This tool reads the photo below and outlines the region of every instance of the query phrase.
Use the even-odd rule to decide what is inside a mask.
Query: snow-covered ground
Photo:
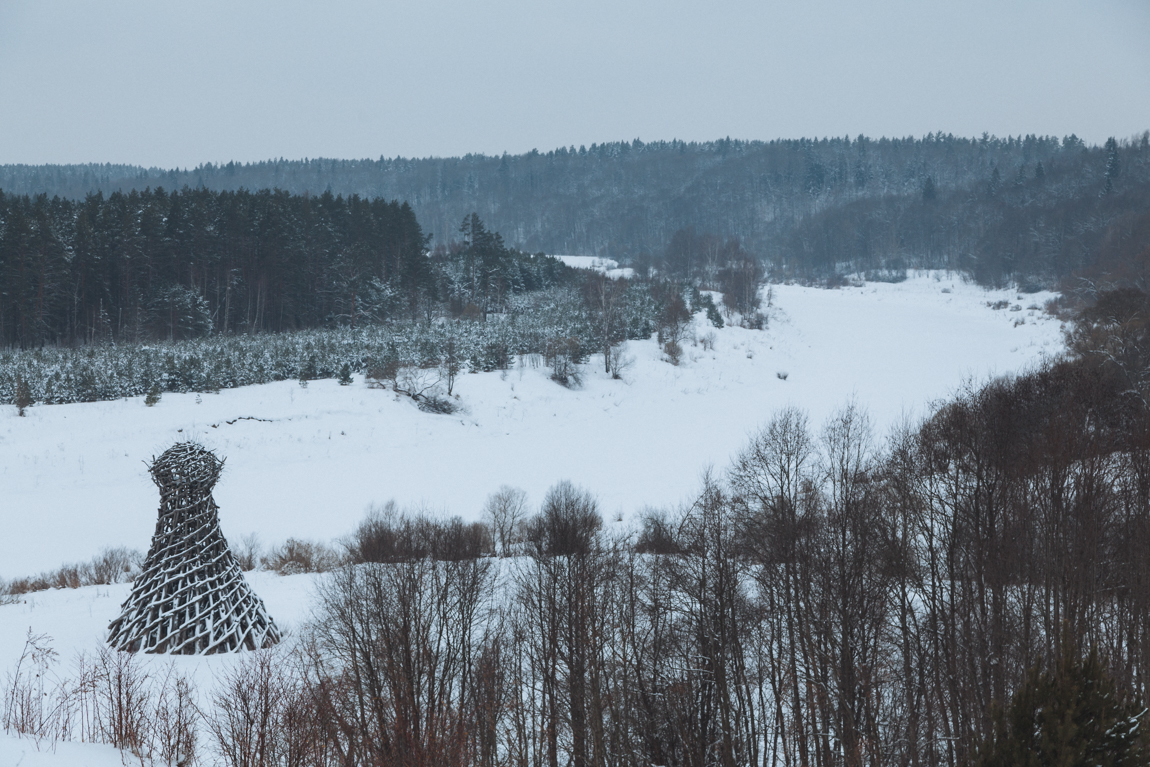
[[[49,688],[58,679],[75,679],[75,661],[80,651],[92,657],[105,639],[108,622],[119,614],[120,606],[130,591],[129,583],[40,592],[24,596],[17,605],[0,605],[0,680],[12,670],[24,647],[29,634],[47,636],[59,657],[49,670]],[[141,762],[110,746],[91,743],[36,741],[4,732],[0,726],[0,767],[116,767]],[[278,626],[290,637],[309,618],[310,598],[315,575],[278,576],[272,573],[256,571],[245,574],[248,581],[261,597]],[[170,667],[193,683],[202,703],[207,700],[217,675],[238,659],[238,655],[220,655],[204,657],[139,655],[146,672],[153,681],[163,678]],[[201,742],[201,750],[210,750],[207,742]]]
[[[808,409],[816,425],[852,396],[867,408],[881,431],[907,416],[922,415],[930,401],[947,396],[968,376],[977,380],[1025,368],[1062,347],[1058,322],[1038,311],[991,310],[988,301],[1039,306],[1049,296],[990,292],[938,274],[904,282],[834,290],[775,285],[768,330],[715,329],[698,314],[694,336],[715,335],[712,352],[688,341],[679,367],[664,362],[654,340],[629,344],[634,363],[621,382],[603,374],[601,358],[591,358],[581,389],[566,389],[548,379],[548,369],[524,364],[504,373],[462,375],[455,387],[465,411],[452,416],[421,413],[411,400],[357,382],[345,388],[333,381],[283,382],[206,394],[168,394],[150,409],[142,399],[34,407],[21,419],[10,406],[0,409],[0,519],[0,578],[12,578],[91,558],[102,547],[124,545],[146,551],[154,526],[158,497],[144,463],[178,440],[198,440],[226,459],[225,472],[215,491],[225,535],[234,540],[255,532],[266,545],[291,537],[329,540],[350,533],[369,505],[390,500],[476,519],[487,495],[503,484],[524,488],[535,503],[554,482],[567,478],[597,494],[605,519],[627,516],[647,505],[675,504],[691,495],[705,466],[723,467],[752,431],[785,404]]]
[[[13,408],[0,408],[0,578],[26,575],[89,558],[103,546],[125,545],[146,551],[159,502],[144,463],[178,440],[197,439],[228,460],[216,492],[224,533],[234,540],[253,532],[270,545],[290,536],[328,540],[350,533],[370,504],[393,500],[476,519],[486,496],[504,483],[524,488],[535,503],[554,482],[567,478],[597,493],[606,520],[629,517],[644,506],[673,504],[691,497],[705,466],[723,467],[749,434],[782,406],[793,404],[809,410],[815,425],[852,397],[867,407],[880,431],[925,412],[930,402],[945,397],[963,382],[1022,370],[1062,348],[1059,322],[1034,309],[1051,296],[988,292],[943,273],[903,282],[833,290],[774,285],[768,330],[715,329],[700,315],[678,368],[663,361],[654,341],[630,343],[633,364],[622,382],[602,374],[600,358],[591,358],[582,388],[566,389],[549,380],[547,369],[524,364],[508,372],[462,376],[455,387],[467,411],[451,416],[427,414],[389,392],[329,381],[283,382],[209,394],[166,395],[151,409],[141,399],[32,408],[20,419]],[[28,632],[50,635],[65,667],[79,651],[94,652],[127,594],[127,584],[30,594],[14,605],[0,605],[0,676],[14,665]],[[0,765],[119,765],[120,752],[105,746],[65,743],[51,746],[0,734]],[[313,576],[247,575],[278,624],[290,631],[307,619]],[[175,663],[202,688],[229,658],[147,658],[149,664]],[[1022,310],[992,310],[986,304],[1002,300]],[[700,339],[714,333],[714,350],[705,350]]]
[[[635,271],[631,268],[620,268],[616,260],[591,256],[563,255],[552,255],[551,257],[559,260],[573,268],[596,271],[613,279],[624,278],[631,278]]]

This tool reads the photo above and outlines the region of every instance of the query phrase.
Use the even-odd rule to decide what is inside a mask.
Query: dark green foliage
[[[1105,177],[1108,179],[1113,179],[1119,176],[1121,168],[1118,145],[1115,139],[1112,137],[1106,141],[1104,148],[1106,155]]]
[[[18,410],[19,416],[23,417],[25,414],[25,410],[33,404],[33,400],[30,388],[23,376],[18,374],[16,377],[14,403]]]
[[[934,202],[937,196],[934,180],[931,176],[927,176],[925,179],[923,184],[922,195],[923,202],[928,203]]]
[[[369,373],[407,365],[442,367],[450,351],[457,374],[464,370],[485,371],[507,369],[520,355],[546,354],[553,339],[576,338],[582,362],[588,351],[602,348],[598,325],[591,321],[577,293],[568,289],[554,289],[510,296],[503,313],[483,322],[451,321],[434,323],[402,321],[364,327],[298,331],[293,333],[223,336],[169,343],[98,345],[77,348],[49,347],[21,351],[0,349],[0,403],[15,403],[17,373],[25,380],[35,401],[47,404],[94,401],[146,395],[157,383],[163,392],[211,391],[273,381],[300,380],[301,371],[320,379],[337,377],[343,366]],[[623,294],[621,312],[627,339],[647,338],[653,326],[655,306],[645,286],[630,286]]]
[[[161,399],[162,391],[160,384],[157,382],[152,385],[145,396],[145,405],[151,407],[158,403]]]
[[[305,381],[314,380],[320,377],[317,363],[315,355],[310,355],[301,367],[299,377],[300,381]]]
[[[353,381],[351,370],[349,363],[345,362],[341,365],[338,383],[342,386],[350,385]]]
[[[994,713],[994,736],[980,748],[972,764],[976,767],[1142,767],[1150,762],[1150,741],[1147,737],[1146,709],[1121,694],[1096,653],[1092,651],[1084,660],[1079,660],[1074,650],[1067,648],[1053,670],[1032,669],[1007,709],[997,708]]]
[[[515,245],[534,251],[632,257],[667,276],[707,280],[712,254],[696,246],[711,233],[721,243],[738,236],[747,250],[786,277],[823,278],[835,270],[866,271],[893,257],[912,255],[909,267],[966,268],[986,284],[1033,276],[1048,286],[1095,263],[1107,241],[1138,252],[1146,242],[1121,238],[1123,216],[1150,208],[1150,140],[1115,141],[1113,147],[1089,146],[1075,136],[962,137],[930,133],[922,138],[850,138],[692,142],[617,142],[517,155],[414,159],[272,161],[242,165],[205,165],[184,172],[119,166],[0,166],[0,188],[22,194],[48,193],[81,200],[88,192],[186,186],[222,191],[277,188],[319,199],[327,188],[338,194],[411,200],[420,222],[447,250],[462,218],[481,208],[488,228],[514,234]],[[197,219],[185,210],[175,224],[157,226],[178,231]],[[938,197],[923,205],[925,179],[931,178]],[[247,273],[237,275],[241,291],[256,291]],[[36,252],[34,258],[59,263],[58,254]],[[127,210],[98,225],[131,220]],[[264,320],[278,320],[278,305],[269,305]],[[350,303],[336,312],[350,323]],[[1001,183],[988,194],[995,168]],[[403,296],[418,295],[401,284],[395,287]],[[109,323],[118,324],[117,313],[108,310]],[[400,269],[418,283],[417,272]],[[695,232],[674,242],[679,231]],[[1109,180],[1112,194],[1100,195]],[[21,226],[34,229],[27,216]]]
[[[696,310],[701,308],[705,310],[708,321],[710,321],[714,327],[719,328],[724,327],[724,320],[713,299],[710,293],[702,292],[698,292],[698,299],[693,299],[693,303]]]
[[[722,328],[724,325],[724,321],[721,314],[713,302],[706,309],[708,320],[717,328]]]
[[[189,339],[210,335],[363,323],[385,319],[393,312],[410,315],[435,298],[436,284],[425,237],[408,204],[326,194],[308,198],[281,192],[215,192],[190,189],[169,193],[160,189],[94,195],[80,201],[0,194],[0,295],[0,345]]]

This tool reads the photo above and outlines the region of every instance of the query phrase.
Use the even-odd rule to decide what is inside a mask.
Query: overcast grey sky
[[[841,0],[767,1],[423,0],[404,2],[73,0],[0,0],[0,163],[122,162],[166,167],[272,158],[414,156],[517,152],[639,137],[644,140],[924,134],[1076,134],[1093,143],[1150,129],[1150,3],[1145,0],[947,0]]]

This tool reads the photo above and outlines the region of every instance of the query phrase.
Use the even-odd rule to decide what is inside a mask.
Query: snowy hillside
[[[630,268],[620,268],[617,261],[611,259],[589,256],[563,255],[553,255],[552,257],[573,268],[595,271],[614,279],[621,278],[631,278],[634,274],[634,270]]]
[[[350,532],[369,504],[396,501],[475,519],[486,496],[504,483],[523,488],[536,503],[551,484],[567,478],[597,494],[606,519],[625,518],[646,505],[668,505],[688,498],[708,464],[722,468],[752,430],[781,406],[793,404],[809,410],[815,424],[852,396],[867,408],[881,431],[950,393],[968,376],[976,380],[1025,368],[1061,347],[1059,323],[1029,306],[1040,306],[1049,296],[986,291],[941,273],[903,282],[833,290],[774,285],[768,330],[716,329],[697,315],[694,336],[714,335],[713,351],[686,341],[684,359],[678,368],[663,361],[654,340],[629,344],[634,363],[621,382],[602,374],[601,360],[592,357],[581,389],[567,390],[548,379],[548,370],[525,361],[510,372],[464,375],[455,386],[465,410],[453,416],[423,413],[411,401],[362,384],[342,388],[335,381],[283,382],[206,394],[167,394],[151,409],[140,398],[100,403],[32,407],[23,419],[9,406],[0,411],[0,483],[3,487],[5,535],[0,538],[0,579],[32,574],[71,561],[86,560],[104,546],[124,545],[146,551],[155,520],[157,497],[144,463],[178,440],[197,439],[228,461],[216,491],[224,532],[233,539],[255,532],[266,545],[291,537],[329,540]],[[987,304],[998,300],[1023,308],[992,310]]]

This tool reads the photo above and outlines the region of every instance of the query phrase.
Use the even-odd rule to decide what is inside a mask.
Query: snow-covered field
[[[573,268],[596,271],[613,279],[622,278],[631,278],[634,274],[634,270],[630,268],[620,268],[616,260],[591,256],[563,255],[552,255],[551,257],[559,260]]]
[[[683,361],[677,368],[662,360],[654,340],[629,344],[634,363],[621,382],[603,374],[601,359],[592,357],[580,389],[566,389],[548,379],[548,369],[526,363],[506,372],[461,376],[455,387],[465,411],[452,416],[423,413],[410,400],[362,384],[341,387],[335,381],[283,382],[206,394],[168,394],[150,409],[141,398],[109,402],[33,407],[21,419],[10,406],[0,409],[0,519],[0,579],[26,575],[89,558],[105,545],[148,549],[159,498],[144,463],[178,440],[196,439],[226,458],[225,474],[215,490],[224,531],[232,540],[255,532],[266,545],[291,537],[329,540],[350,533],[369,505],[390,500],[476,519],[487,495],[504,483],[525,489],[534,503],[556,480],[569,479],[597,494],[605,519],[625,518],[646,505],[668,505],[689,498],[708,464],[722,468],[754,429],[780,407],[792,403],[808,410],[815,425],[852,396],[867,408],[881,431],[907,416],[922,415],[930,401],[949,395],[967,376],[977,380],[1025,368],[1062,347],[1058,322],[1038,311],[991,310],[988,301],[1040,306],[1048,296],[986,291],[940,274],[903,282],[833,290],[774,285],[769,329],[713,328],[698,314],[695,335],[715,334],[712,352],[686,341]]]
[[[1062,349],[1059,322],[1034,309],[1051,296],[984,291],[945,274],[930,274],[900,283],[830,290],[775,285],[768,330],[714,329],[699,315],[678,368],[663,361],[654,341],[630,343],[633,364],[623,381],[611,380],[592,357],[582,388],[568,390],[549,380],[547,370],[527,363],[506,372],[463,376],[455,385],[465,412],[450,416],[421,413],[411,401],[357,383],[343,388],[333,381],[285,382],[208,394],[167,395],[151,409],[141,399],[32,408],[20,419],[13,408],[0,408],[0,577],[10,578],[89,558],[103,546],[125,545],[146,551],[159,500],[144,463],[178,440],[197,439],[228,460],[216,492],[224,533],[233,539],[255,532],[268,545],[293,537],[329,540],[350,533],[370,504],[394,500],[476,519],[486,496],[503,484],[522,487],[536,503],[552,483],[567,478],[597,493],[606,520],[626,519],[646,505],[670,505],[691,497],[704,467],[722,468],[754,429],[781,407],[792,403],[809,411],[816,425],[851,397],[866,406],[880,431],[925,412],[930,402],[950,394],[963,382],[1021,370]],[[15,605],[0,606],[0,675],[15,663],[28,632],[51,635],[65,665],[79,651],[95,651],[128,592],[127,584],[31,594]],[[0,734],[0,765],[116,765],[121,754],[110,747],[62,743],[43,753],[32,742]],[[247,575],[278,624],[290,630],[307,619],[312,576]],[[149,664],[176,663],[202,686],[227,658],[149,658]],[[1022,310],[993,310],[986,305],[1002,299]],[[713,351],[690,341],[714,333]]]

